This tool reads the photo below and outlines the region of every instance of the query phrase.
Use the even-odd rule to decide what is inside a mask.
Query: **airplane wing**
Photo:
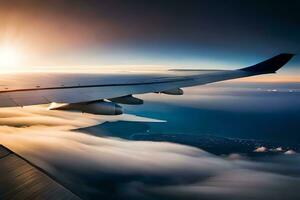
[[[227,80],[270,73],[274,73],[292,58],[293,54],[283,53],[252,66],[235,70],[172,70],[156,73],[126,73],[122,72],[118,73],[79,74],[73,73],[38,73],[0,74],[0,107],[8,107],[23,106],[41,104],[47,104],[52,102],[73,104],[76,103],[89,102],[106,99],[118,98],[130,95],[157,92],[171,93],[181,88]]]

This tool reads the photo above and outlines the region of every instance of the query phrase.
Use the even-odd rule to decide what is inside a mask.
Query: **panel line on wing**
[[[33,91],[48,90],[67,89],[87,88],[100,87],[120,86],[127,86],[146,85],[157,84],[166,83],[170,83],[184,81],[190,80],[190,78],[182,77],[172,80],[147,82],[131,83],[116,84],[112,84],[86,85],[67,86],[54,87],[50,87],[40,88],[42,87],[36,88],[17,89],[2,91],[0,91],[0,93],[20,92],[29,91]]]

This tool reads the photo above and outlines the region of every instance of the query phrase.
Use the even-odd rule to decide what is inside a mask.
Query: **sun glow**
[[[12,68],[18,67],[21,61],[23,56],[22,55],[20,51],[16,46],[8,44],[3,44],[5,45],[0,45],[0,67],[4,68],[5,67],[10,67],[8,68],[14,67]]]

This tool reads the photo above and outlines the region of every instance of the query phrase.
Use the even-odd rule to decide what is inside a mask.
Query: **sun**
[[[17,47],[12,45],[6,44],[4,45],[0,45],[0,66],[3,67],[17,67],[22,59],[22,55]]]

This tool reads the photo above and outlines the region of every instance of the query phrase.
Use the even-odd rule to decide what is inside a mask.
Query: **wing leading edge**
[[[62,103],[77,103],[94,101],[102,99],[110,99],[135,94],[139,94],[155,92],[161,92],[180,88],[206,84],[221,81],[270,73],[274,73],[289,61],[294,55],[285,53],[276,56],[252,66],[236,70],[175,70],[164,72],[148,74],[143,73],[135,74],[86,74],[82,75],[78,74],[37,74],[33,75],[25,74],[13,75],[10,77],[4,77],[4,75],[0,75],[0,103],[0,107],[8,107],[34,105],[41,104],[45,104],[53,102]],[[27,84],[35,80],[35,83]],[[62,82],[65,84],[57,84]]]

